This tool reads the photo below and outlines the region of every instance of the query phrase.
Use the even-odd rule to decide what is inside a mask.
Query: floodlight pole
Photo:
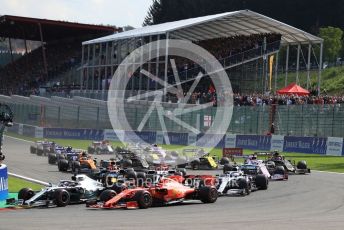
[[[289,45],[287,45],[286,54],[286,59],[285,74],[285,86],[287,86],[288,78],[288,73],[289,59]]]
[[[310,64],[311,66],[310,62],[311,56],[311,51],[312,45],[313,44],[309,43],[308,48],[308,55],[307,70],[307,90],[309,89],[310,81]]]
[[[318,77],[317,81],[318,79],[317,86],[318,96],[320,95],[320,91],[321,83],[320,85],[321,77],[322,66],[323,52],[323,42],[320,43],[320,48],[319,67]]]
[[[297,56],[296,71],[296,84],[299,84],[299,66],[300,52],[301,46],[299,42],[297,49]]]

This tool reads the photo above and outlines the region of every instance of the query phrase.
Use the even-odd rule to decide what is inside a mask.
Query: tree
[[[331,62],[336,61],[336,59],[339,55],[342,48],[342,43],[343,31],[339,28],[328,26],[330,27],[320,28],[319,35],[320,37],[324,39],[324,59]]]

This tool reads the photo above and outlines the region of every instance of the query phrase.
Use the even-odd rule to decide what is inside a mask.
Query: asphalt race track
[[[253,229],[303,229],[344,229],[344,175],[331,173],[312,172],[312,175],[294,175],[289,177],[289,181],[270,182],[268,191],[256,191],[245,197],[221,197],[215,204],[203,204],[197,201],[181,205],[176,205],[168,207],[157,207],[144,210],[87,210],[84,205],[73,205],[63,208],[58,208],[5,211],[0,211],[0,230],[23,229],[60,229],[147,229]],[[47,158],[34,155],[29,153],[29,143],[6,137],[4,148],[7,164],[10,172],[27,176],[44,181],[53,182],[61,179],[70,178],[70,174],[59,173],[56,166],[48,165]],[[205,173],[217,173],[212,170]],[[190,175],[193,171],[188,171]]]

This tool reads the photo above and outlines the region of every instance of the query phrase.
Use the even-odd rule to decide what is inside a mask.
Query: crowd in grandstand
[[[241,94],[237,93],[233,95],[233,100],[234,106],[262,106],[275,104],[280,105],[292,105],[315,104],[344,104],[344,96],[331,96],[325,95],[319,96],[315,96],[314,92],[309,95],[304,96],[292,95],[274,95],[252,94]],[[200,104],[211,103],[215,106],[223,100],[224,95],[217,95],[215,91],[209,90],[206,92],[195,92],[191,94],[187,103],[194,104]],[[171,95],[166,99],[170,102],[185,102],[183,97],[178,98]],[[184,93],[184,97],[186,97],[188,93]]]
[[[42,47],[40,47],[23,56],[14,62],[7,65],[2,69],[0,71],[0,75],[4,79],[6,79],[7,94],[38,94],[38,88],[49,80],[53,79],[73,67],[80,63],[81,51],[81,44],[79,40],[78,42],[48,44],[44,47],[46,56],[47,68],[47,73],[45,73],[44,62],[42,52]]]

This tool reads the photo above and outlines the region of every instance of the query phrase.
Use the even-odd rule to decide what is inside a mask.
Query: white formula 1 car
[[[89,199],[97,199],[102,191],[105,189],[101,183],[90,178],[85,175],[81,174],[80,175],[72,176],[72,180],[61,180],[58,185],[51,185],[44,188],[40,191],[36,193],[30,188],[24,188],[19,191],[18,196],[18,200],[12,199],[7,199],[6,202],[7,205],[23,207],[29,208],[34,207],[50,207],[54,206],[61,207],[67,206],[68,204],[75,203],[80,203],[84,202]]]

